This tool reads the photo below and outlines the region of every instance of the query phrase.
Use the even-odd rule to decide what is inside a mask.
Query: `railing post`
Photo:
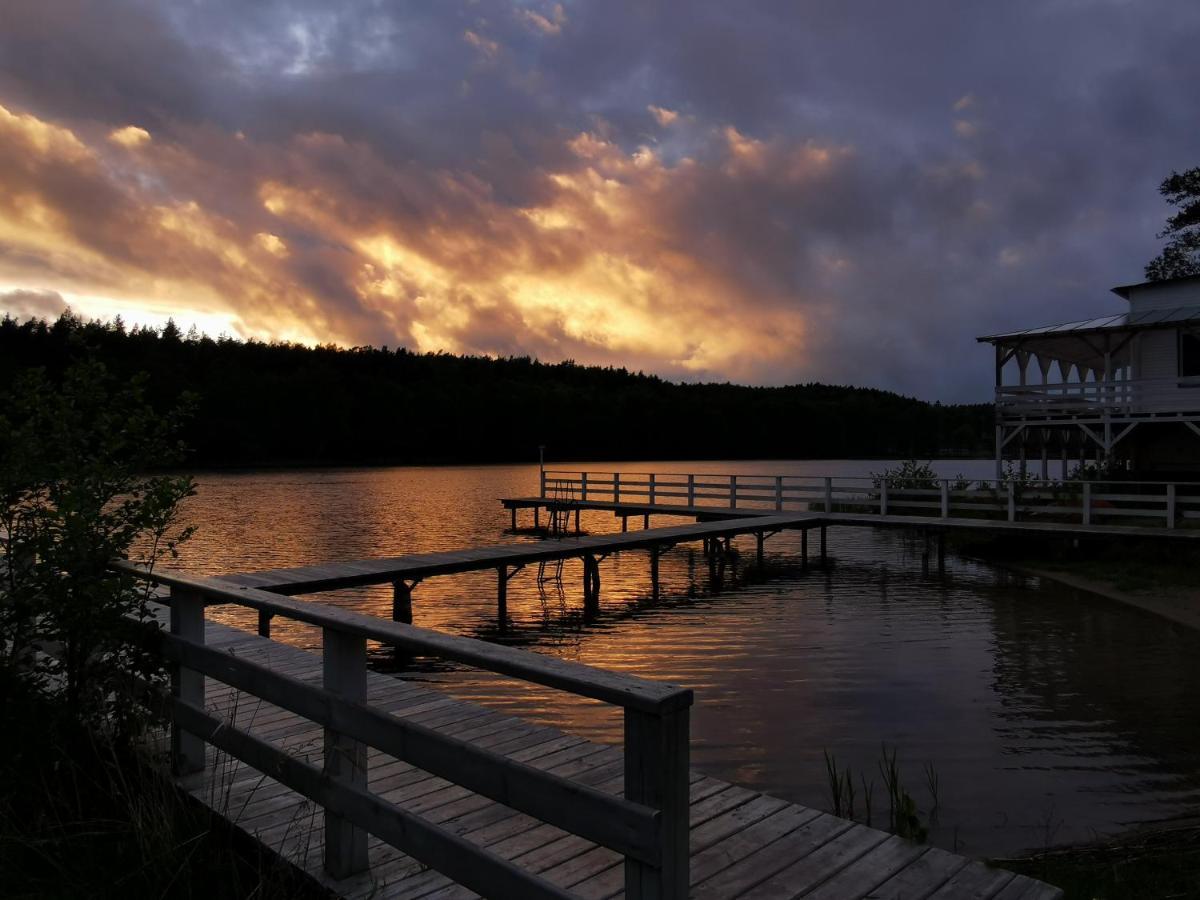
[[[1087,525],[1091,524],[1091,482],[1084,481],[1082,488],[1082,524]]]
[[[648,499],[650,505],[654,505],[656,501],[656,476],[653,472],[649,474]]]
[[[1016,506],[1015,483],[1011,478],[1007,483],[1007,509],[1008,521],[1012,522],[1016,520]]]
[[[659,865],[655,866],[627,858],[625,865],[625,897],[629,900],[683,900],[689,894],[689,707],[682,709],[656,714],[630,709],[625,709],[625,796],[627,800],[659,810],[661,815],[659,833]]]
[[[833,510],[832,489],[832,478],[827,476],[824,479],[825,512],[830,514]]]
[[[695,474],[688,474],[688,485],[687,489],[688,495],[688,505],[690,507],[695,505]]]
[[[620,474],[615,472],[613,474],[613,503],[620,503]]]
[[[887,515],[888,511],[888,482],[886,477],[880,479],[880,515]]]
[[[949,517],[950,512],[949,489],[949,482],[944,479],[940,482],[941,504],[941,517],[944,519]]]
[[[205,602],[202,595],[173,587],[170,593],[170,633],[191,643],[205,644]],[[184,731],[172,721],[171,730],[171,758],[173,772],[181,775],[202,771],[205,767],[206,744],[202,737]],[[202,710],[205,706],[205,685],[202,673],[174,664],[171,673],[172,696]]]
[[[1170,529],[1175,527],[1176,511],[1176,487],[1174,483],[1166,485],[1166,527]]]
[[[730,508],[736,508],[737,496],[737,475],[730,475],[729,498],[729,504]]]
[[[581,472],[580,491],[580,497],[581,501],[587,501],[588,479],[588,473],[584,471]]]
[[[327,627],[323,631],[323,685],[325,690],[350,701],[363,702],[366,698],[366,640],[362,636],[339,631]],[[324,867],[333,878],[340,879],[366,870],[369,865],[367,853],[367,832],[327,810],[324,815],[325,827]],[[331,780],[366,789],[367,784],[367,748],[364,744],[326,727],[324,734],[324,772]]]
[[[781,511],[783,507],[783,491],[782,476],[775,476],[775,508],[777,511]]]

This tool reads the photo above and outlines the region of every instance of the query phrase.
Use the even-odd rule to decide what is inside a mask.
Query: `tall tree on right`
[[[1145,267],[1146,280],[1157,281],[1200,274],[1200,166],[1181,172],[1172,172],[1160,185],[1159,192],[1168,203],[1179,210],[1168,219],[1166,226],[1157,237],[1169,239],[1162,252]]]

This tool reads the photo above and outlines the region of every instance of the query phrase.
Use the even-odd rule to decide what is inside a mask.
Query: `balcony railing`
[[[1106,416],[1134,416],[1179,413],[1200,413],[1200,376],[1157,379],[1142,379],[1024,385],[1003,385],[996,388],[996,407],[999,417],[1019,419],[1099,418]]]

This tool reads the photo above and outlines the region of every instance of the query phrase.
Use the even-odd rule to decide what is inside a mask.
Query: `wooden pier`
[[[163,651],[174,664],[171,692],[157,699],[171,718],[170,755],[180,786],[342,897],[653,898],[979,898],[1049,900],[1062,892],[1039,882],[690,771],[687,759],[692,691],[292,598],[235,581],[258,579],[296,591],[349,578],[376,580],[395,576],[399,565],[393,560],[344,564],[322,574],[310,569],[218,579],[122,568],[171,590],[161,616]],[[365,668],[368,639],[600,700],[623,709],[625,729],[623,746],[600,745]],[[232,603],[323,628],[323,652],[318,655],[205,619],[205,608],[213,603]],[[711,523],[751,531],[766,524],[760,516],[751,523]],[[467,565],[471,560],[440,559],[432,566]],[[650,546],[631,534],[627,548]]]

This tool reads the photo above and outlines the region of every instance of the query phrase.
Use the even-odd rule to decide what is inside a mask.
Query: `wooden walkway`
[[[502,507],[510,510],[559,508],[610,511],[617,517],[672,516],[693,517],[715,527],[737,520],[742,534],[759,530],[749,526],[755,517],[763,521],[780,520],[772,528],[810,528],[838,525],[848,526],[916,528],[1001,533],[1018,533],[1072,537],[1111,537],[1180,540],[1200,540],[1200,529],[1172,529],[1119,525],[1087,524],[1033,519],[1014,521],[999,519],[891,514],[868,512],[829,512],[817,511],[782,513],[769,509],[750,507],[729,508],[717,506],[599,500],[558,500],[542,497],[501,498]]]
[[[988,898],[999,900],[1049,900],[1062,894],[1056,888],[936,849],[914,845],[898,837],[693,772],[690,777],[690,894],[697,898]],[[398,807],[489,850],[578,897],[606,898],[624,895],[623,857],[372,749],[369,756],[369,789]],[[196,798],[345,898],[465,898],[477,895],[373,837],[369,842],[370,871],[334,882],[323,872],[322,808],[257,770],[223,754],[203,771],[177,780]],[[624,785],[621,748],[593,743],[393,677],[372,673],[367,676],[367,703],[394,716],[616,796]],[[313,722],[210,678],[205,685],[206,707],[214,715],[319,766],[324,753],[322,728]],[[321,656],[210,621],[204,625],[206,645],[316,686],[322,684]]]

